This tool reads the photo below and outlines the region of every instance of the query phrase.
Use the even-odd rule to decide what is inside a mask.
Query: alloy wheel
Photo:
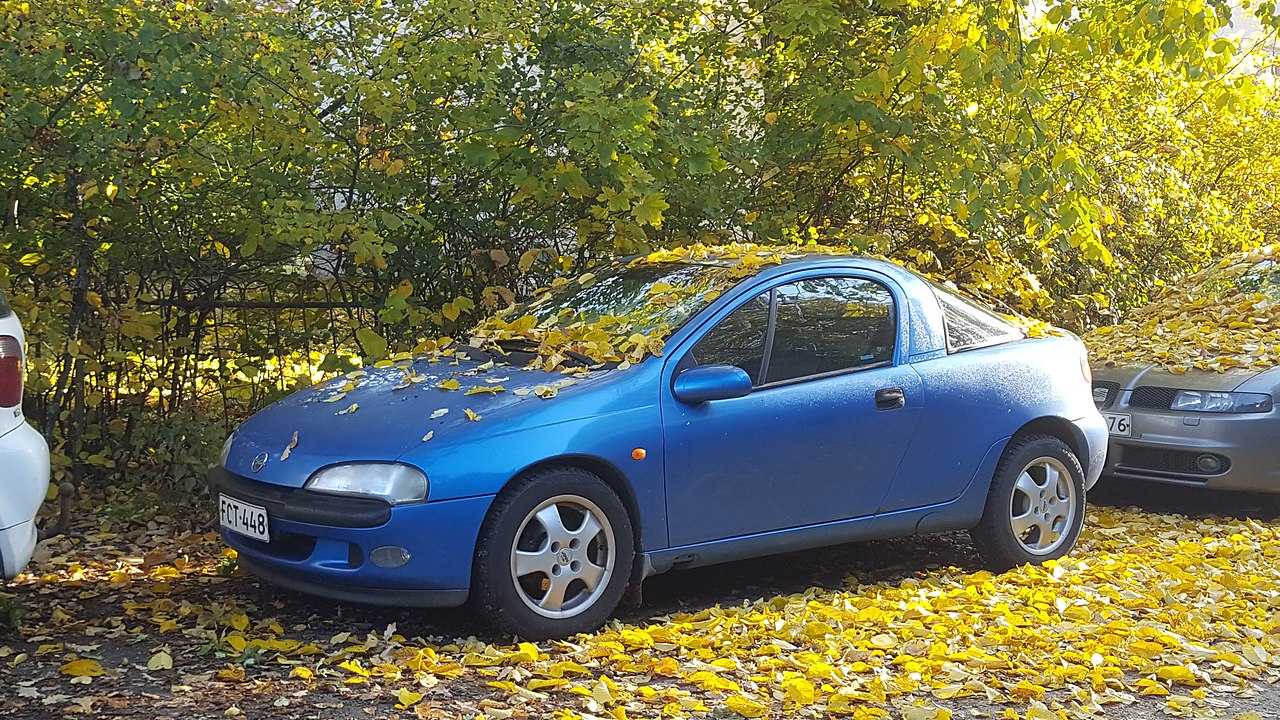
[[[542,616],[555,619],[572,617],[589,609],[604,592],[615,570],[616,548],[614,531],[605,513],[593,502],[578,495],[560,495],[543,501],[525,517],[516,535],[511,554],[511,574],[517,593],[528,608]]]

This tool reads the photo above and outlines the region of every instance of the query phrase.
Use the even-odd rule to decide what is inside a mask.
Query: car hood
[[[545,401],[538,396],[577,384],[584,384],[616,371],[595,371],[583,378],[525,368],[444,357],[433,363],[426,357],[394,366],[350,373],[293,394],[254,414],[235,431],[225,464],[227,471],[258,481],[300,488],[317,469],[334,463],[362,460],[393,461],[426,441],[423,436],[447,434],[451,441],[483,424],[468,417],[467,409],[481,417],[536,409]]]
[[[1176,388],[1190,390],[1208,390],[1231,391],[1260,374],[1262,370],[1243,368],[1239,368],[1222,371],[1212,371],[1192,369],[1180,374],[1172,373],[1153,363],[1096,367],[1093,367],[1094,382],[1105,381],[1118,383],[1123,390],[1130,390],[1139,386],[1152,386]]]

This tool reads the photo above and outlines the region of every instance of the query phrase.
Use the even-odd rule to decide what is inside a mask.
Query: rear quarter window
[[[935,294],[942,308],[948,352],[957,352],[1000,344],[1024,338],[1022,331],[990,311],[966,299],[935,287]]]
[[[0,317],[5,317],[12,314],[12,310],[2,289],[0,291]]]

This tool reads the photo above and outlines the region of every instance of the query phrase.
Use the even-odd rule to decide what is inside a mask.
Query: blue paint
[[[386,601],[410,604],[456,604],[465,598],[478,532],[493,498],[526,469],[549,464],[583,464],[616,480],[633,515],[639,546],[654,571],[863,539],[972,527],[980,516],[995,466],[1008,440],[1030,422],[1061,421],[1077,447],[1090,485],[1097,478],[1106,444],[1105,428],[1080,369],[1081,346],[1073,336],[1029,339],[949,355],[941,310],[930,286],[901,267],[863,257],[815,257],[768,268],[730,288],[671,334],[663,357],[651,357],[627,370],[597,369],[582,378],[501,365],[481,370],[489,355],[472,350],[470,359],[415,360],[411,374],[425,380],[406,385],[404,368],[373,369],[338,400],[345,378],[294,394],[253,416],[237,430],[224,468],[235,475],[278,488],[301,488],[317,470],[343,461],[401,462],[419,467],[431,481],[427,502],[391,508],[391,520],[379,528],[330,528],[272,519],[272,536],[294,539],[295,555],[228,531],[223,536],[257,571],[289,577],[289,585],[349,597],[386,588]],[[750,389],[750,378],[738,368],[705,366],[698,369],[689,352],[703,335],[741,304],[781,284],[834,275],[871,279],[890,290],[898,325],[891,362]],[[402,568],[380,569],[361,557],[382,544],[406,547],[413,558]],[[514,391],[569,381],[552,400]],[[464,395],[469,388],[504,386],[500,393]],[[447,380],[457,380],[460,391],[435,388]],[[269,460],[255,473],[252,462],[264,452]],[[643,460],[632,459],[635,448],[645,449]],[[483,418],[469,421],[467,408]],[[354,402],[358,411],[339,414]]]

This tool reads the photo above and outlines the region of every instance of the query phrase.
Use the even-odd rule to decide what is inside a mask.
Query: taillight
[[[15,337],[6,335],[0,335],[0,407],[13,407],[20,406],[22,402],[23,386],[23,359],[21,342]]]

